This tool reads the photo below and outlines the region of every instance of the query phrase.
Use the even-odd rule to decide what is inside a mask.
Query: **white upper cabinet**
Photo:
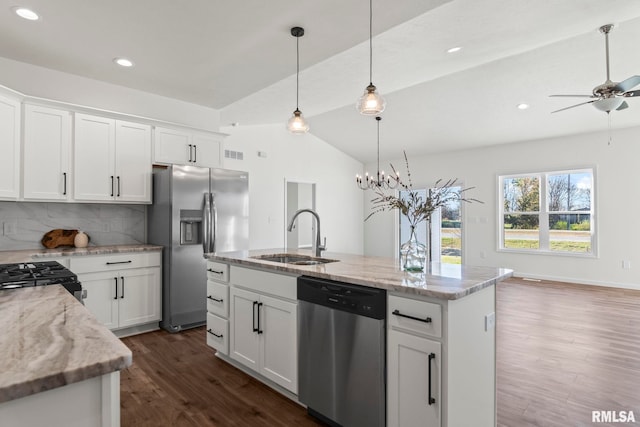
[[[159,164],[173,164],[190,165],[204,167],[222,167],[222,157],[223,135],[210,133],[193,132],[185,130],[180,130],[158,127],[156,127],[154,133],[154,155],[153,162]]]
[[[70,167],[71,145],[71,112],[32,105],[25,105],[24,112],[24,134],[23,191],[23,199],[28,200],[56,200],[60,201],[69,200],[71,192],[71,174]]]
[[[115,143],[116,199],[122,202],[151,202],[151,182],[152,170],[151,155],[152,151],[151,142],[151,130],[150,126],[130,122],[116,121]]]
[[[145,203],[151,203],[151,126],[83,114],[75,114],[74,166],[74,199],[82,201],[111,201]]]
[[[0,200],[17,200],[19,196],[20,184],[20,150],[21,106],[19,101],[0,94],[0,151],[2,154],[0,157]]]

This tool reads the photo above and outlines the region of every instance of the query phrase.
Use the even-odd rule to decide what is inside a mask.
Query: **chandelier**
[[[377,171],[375,177],[366,172],[364,178],[360,175],[356,175],[356,181],[359,188],[363,190],[379,188],[384,189],[394,189],[398,187],[400,179],[398,171],[396,171],[395,175],[385,176],[385,172],[380,170],[380,123],[381,119],[380,115],[375,117],[377,124]]]

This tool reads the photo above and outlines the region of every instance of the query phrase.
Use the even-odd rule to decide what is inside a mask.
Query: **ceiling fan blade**
[[[622,95],[625,97],[629,97],[640,96],[640,90],[637,90],[633,91],[626,92]]]
[[[551,112],[551,113],[555,113],[566,110],[570,109],[583,105],[589,104],[594,102],[597,100],[591,100],[593,101],[589,101],[574,105],[557,110]]]
[[[550,97],[574,97],[591,98],[597,98],[597,96],[591,95],[569,95],[563,94],[561,95],[550,95]]]
[[[625,92],[631,89],[640,84],[640,76],[636,75],[629,78],[619,83],[612,88],[613,91],[620,92]]]
[[[628,105],[626,101],[624,101],[616,110],[618,111],[623,110],[629,107],[628,106]]]

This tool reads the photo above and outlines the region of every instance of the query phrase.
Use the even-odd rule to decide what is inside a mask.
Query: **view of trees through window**
[[[592,223],[593,211],[592,191],[593,187],[593,170],[576,170],[568,171],[501,177],[502,203],[502,248],[507,249],[542,250],[568,252],[592,253],[594,232]]]

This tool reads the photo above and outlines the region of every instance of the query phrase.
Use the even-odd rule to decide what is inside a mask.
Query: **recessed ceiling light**
[[[456,47],[453,47],[447,50],[447,53],[453,53],[458,52],[463,48],[459,46]]]
[[[123,67],[133,67],[134,65],[134,63],[130,60],[126,58],[114,58],[114,60],[113,61],[117,64]]]
[[[35,21],[40,19],[39,15],[35,12],[27,8],[21,7],[14,7],[13,10],[15,14],[24,19],[32,21]]]
[[[517,108],[521,110],[525,110],[529,108],[530,107],[529,104],[523,103],[521,103],[517,105]]]

